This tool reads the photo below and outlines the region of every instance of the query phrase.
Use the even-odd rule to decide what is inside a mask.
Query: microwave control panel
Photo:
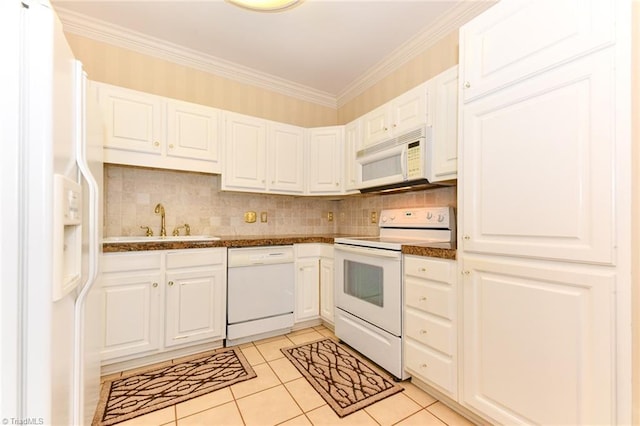
[[[409,143],[407,149],[407,177],[410,181],[413,178],[419,178],[423,176],[422,169],[423,165],[422,156],[422,152],[421,141],[414,141],[416,142]]]

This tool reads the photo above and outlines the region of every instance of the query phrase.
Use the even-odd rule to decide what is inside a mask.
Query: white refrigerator
[[[0,35],[7,69],[2,72],[0,86],[5,97],[1,104],[0,133],[6,156],[2,162],[2,226],[12,227],[2,232],[2,288],[1,293],[2,323],[0,417],[4,424],[90,424],[99,394],[99,348],[102,329],[102,316],[99,289],[99,264],[102,222],[102,132],[95,94],[88,88],[82,66],[74,57],[63,33],[61,24],[48,0],[3,0],[0,10]]]

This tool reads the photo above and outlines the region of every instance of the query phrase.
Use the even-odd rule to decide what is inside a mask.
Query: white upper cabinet
[[[220,145],[221,137],[219,124],[221,111],[210,107],[174,100],[101,83],[92,83],[98,88],[99,98],[106,130],[104,145],[104,161],[110,163],[193,171],[209,173],[221,173]]]
[[[305,138],[305,129],[295,126],[279,123],[270,123],[268,134],[268,155],[269,159],[268,168],[268,187],[270,191],[293,193],[303,193],[304,189],[304,170]]]
[[[429,177],[429,182],[435,182],[456,179],[458,166],[458,66],[454,66],[431,79],[427,82],[428,100],[427,124],[431,133],[428,140],[431,146],[427,151],[432,155],[427,160],[431,162]]]
[[[427,94],[425,83],[419,86],[410,90],[379,107],[362,116],[362,132],[363,148],[397,136],[422,124],[426,124]]]
[[[328,127],[314,128],[309,130],[308,183],[308,194],[323,194],[325,195],[342,193],[343,168],[342,167],[344,128],[343,126],[332,126]]]
[[[356,153],[361,146],[361,127],[362,119],[357,119],[344,126],[344,149],[343,153],[344,169],[344,188],[346,192],[356,191],[358,182],[357,180]]]
[[[222,177],[222,190],[266,190],[266,163],[267,141],[267,122],[258,118],[232,113],[226,113],[226,135],[225,144],[226,150],[224,166]]]
[[[134,152],[155,154],[159,156],[163,153],[162,134],[163,107],[162,98],[118,87],[96,84],[99,91],[99,98],[106,127],[106,138],[103,145],[107,148],[112,148]],[[105,155],[107,162],[109,155]]]
[[[509,84],[526,78],[542,70],[585,54],[614,41],[614,0],[528,0],[522,0],[490,8],[482,14],[483,18],[466,24],[460,34],[460,51],[465,53],[461,57],[463,97],[465,102]]]
[[[280,193],[304,193],[304,167],[305,129],[300,127],[274,122],[240,114],[226,113],[226,151],[224,171],[222,178],[222,190]]]
[[[196,158],[218,162],[220,157],[219,146],[219,112],[210,108],[190,103],[173,100],[167,103],[167,155],[186,158]]]
[[[563,65],[465,105],[463,117],[464,147],[463,208],[462,242],[464,251],[609,264],[613,262],[615,217],[612,193],[614,175],[613,160],[615,145],[611,140],[615,118],[612,57],[612,49],[606,49]]]

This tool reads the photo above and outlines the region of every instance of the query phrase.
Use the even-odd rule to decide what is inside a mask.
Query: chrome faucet
[[[160,236],[166,236],[165,215],[165,211],[164,206],[160,203],[158,203],[155,208],[154,212],[161,215],[161,225]]]

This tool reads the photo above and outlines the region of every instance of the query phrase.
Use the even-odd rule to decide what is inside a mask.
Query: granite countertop
[[[320,243],[333,244],[336,238],[348,236],[337,234],[325,234],[323,235],[284,235],[262,236],[221,236],[220,240],[194,241],[163,241],[135,242],[109,242],[103,244],[103,253],[156,250],[167,250],[223,247],[232,248],[298,244],[305,243]],[[455,244],[445,243],[431,243],[427,244],[402,245],[402,254],[451,259],[456,259],[456,253]]]

